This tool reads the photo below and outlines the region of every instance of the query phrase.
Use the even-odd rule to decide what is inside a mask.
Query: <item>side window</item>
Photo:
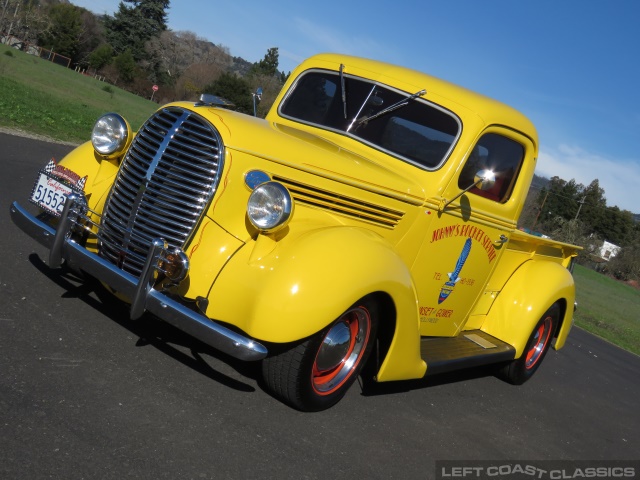
[[[484,191],[477,188],[471,188],[470,193],[503,203],[509,199],[514,186],[524,158],[525,148],[516,141],[496,133],[487,133],[480,138],[463,168],[458,180],[458,187],[463,190],[473,183],[476,173],[481,170],[486,169],[493,171],[496,176],[496,183],[491,189]]]

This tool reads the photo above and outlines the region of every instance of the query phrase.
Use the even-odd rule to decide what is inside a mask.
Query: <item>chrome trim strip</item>
[[[139,310],[148,311],[163,320],[214,348],[241,360],[252,361],[265,358],[268,352],[262,344],[235,332],[186,307],[153,288],[145,288],[143,282],[132,275],[119,269],[110,262],[87,250],[69,237],[68,232],[61,229],[58,233],[51,227],[34,216],[16,202],[13,202],[10,208],[11,219],[16,226],[47,248],[52,248],[55,242],[60,244],[58,252],[60,260],[65,259],[70,263],[122,293],[136,302],[136,311],[131,311],[132,318]],[[155,248],[152,248],[145,267],[148,271],[143,271],[143,279],[148,272],[153,276]],[[71,210],[73,201],[68,199],[64,209]]]

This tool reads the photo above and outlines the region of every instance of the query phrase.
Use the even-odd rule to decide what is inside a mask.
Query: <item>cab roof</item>
[[[332,53],[323,53],[311,57],[301,63],[293,72],[283,90],[285,92],[298,75],[304,71],[314,68],[322,68],[338,71],[343,64],[345,74],[351,74],[389,85],[409,93],[414,93],[425,88],[428,92],[422,97],[452,110],[455,113],[461,114],[461,110],[478,115],[486,125],[501,125],[519,131],[531,139],[536,147],[538,143],[536,130],[533,124],[527,117],[517,110],[501,102],[444,80],[412,69],[374,60],[351,56]]]

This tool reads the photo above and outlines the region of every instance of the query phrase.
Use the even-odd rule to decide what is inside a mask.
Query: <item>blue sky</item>
[[[540,138],[540,152],[537,173],[549,177],[555,175],[587,185],[597,177],[609,204],[640,214],[640,3],[636,0],[539,0],[535,1],[501,0],[399,0],[388,2],[326,0],[322,2],[237,0],[233,1],[172,0],[169,11],[169,27],[173,30],[190,30],[216,44],[228,47],[231,54],[253,62],[262,59],[268,48],[279,47],[280,69],[289,72],[304,58],[317,53],[330,51],[367,57],[398,64],[434,75],[500,100],[522,111],[536,124]],[[120,0],[70,0],[75,4],[99,13],[114,14]]]

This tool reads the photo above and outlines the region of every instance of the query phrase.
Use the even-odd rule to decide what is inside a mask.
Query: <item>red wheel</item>
[[[548,348],[554,324],[553,320],[551,316],[546,316],[539,322],[538,327],[533,333],[533,337],[530,343],[531,347],[526,353],[525,360],[525,369],[530,370],[536,368]]]
[[[364,299],[350,308],[321,332],[303,341],[270,356],[263,361],[262,368],[264,381],[273,394],[289,405],[304,411],[319,411],[330,407],[341,399],[355,380],[366,361],[372,347],[377,327],[377,310],[374,303]]]
[[[560,319],[560,306],[556,303],[549,308],[541,318],[533,330],[521,357],[512,361],[500,369],[498,376],[508,382],[516,385],[520,385],[530,379],[539,367],[550,346],[551,342]]]
[[[371,327],[371,319],[369,311],[363,305],[351,309],[346,312],[331,326],[320,344],[312,369],[312,388],[319,395],[330,395],[336,391],[353,376],[365,352],[365,348],[368,344]]]

